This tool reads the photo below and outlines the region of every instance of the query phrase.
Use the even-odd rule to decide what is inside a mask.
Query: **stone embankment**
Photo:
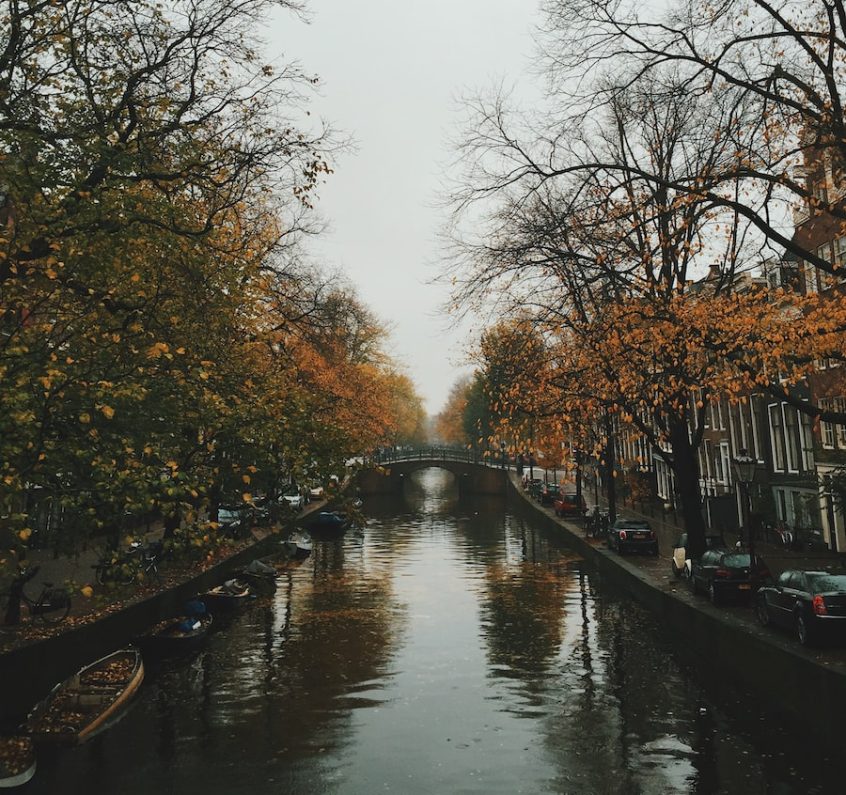
[[[534,520],[553,532],[566,533],[569,545],[597,570],[605,581],[628,594],[655,614],[669,632],[704,664],[712,674],[741,682],[762,701],[790,717],[795,724],[817,736],[822,744],[839,746],[846,707],[846,650],[832,648],[804,649],[792,636],[759,626],[749,606],[715,607],[703,597],[694,596],[682,581],[671,575],[669,549],[662,548],[659,559],[635,556],[621,556],[592,539],[586,538],[582,525],[557,518],[550,509],[540,506],[522,488],[516,475],[511,473],[508,497],[532,512]]]
[[[275,532],[270,530],[254,531],[251,537],[234,547],[230,553],[212,565],[204,568],[199,565],[182,567],[162,587],[151,588],[149,593],[123,597],[123,592],[115,591],[113,596],[122,597],[119,604],[109,606],[96,599],[86,603],[82,596],[75,594],[71,620],[43,632],[38,621],[20,628],[0,628],[0,734],[13,731],[32,706],[47,694],[53,686],[86,664],[130,642],[158,621],[177,614],[187,600],[218,585],[234,572],[258,557],[270,554],[284,536],[277,527]],[[325,501],[310,504],[296,521],[302,521],[307,515],[324,507]],[[65,568],[72,573],[79,569],[78,560],[66,559]],[[62,571],[62,559],[53,562],[54,571]],[[57,584],[64,578],[52,574]]]

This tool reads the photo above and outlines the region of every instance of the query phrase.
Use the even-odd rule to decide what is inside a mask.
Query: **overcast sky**
[[[460,96],[504,82],[524,97],[531,96],[538,81],[530,72],[533,26],[536,22],[536,0],[308,0],[312,24],[306,26],[282,14],[265,34],[271,56],[293,58],[321,78],[322,92],[312,109],[354,138],[357,151],[344,155],[321,192],[318,208],[332,228],[312,246],[317,257],[345,272],[367,305],[392,328],[393,353],[414,380],[430,414],[440,410],[453,383],[467,368],[463,361],[467,340],[452,330],[440,309],[446,298],[446,289],[428,284],[437,272],[444,211],[436,207],[451,154],[449,142],[458,136]]]

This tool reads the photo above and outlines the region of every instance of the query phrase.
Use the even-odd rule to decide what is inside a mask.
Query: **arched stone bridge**
[[[357,481],[360,492],[365,495],[393,493],[401,491],[405,483],[416,470],[432,467],[438,467],[450,472],[455,476],[460,491],[466,493],[489,494],[506,494],[508,469],[487,462],[471,451],[442,448],[407,448],[402,450],[391,450],[374,457],[359,473]]]

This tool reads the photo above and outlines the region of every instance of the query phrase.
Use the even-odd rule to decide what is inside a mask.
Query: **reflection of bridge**
[[[503,468],[500,462],[493,463],[471,450],[440,447],[390,449],[373,456],[358,477],[358,487],[363,494],[391,493],[401,491],[406,480],[417,470],[432,467],[438,467],[452,473],[456,478],[460,491],[470,493],[493,494],[505,494],[507,482],[507,469]]]

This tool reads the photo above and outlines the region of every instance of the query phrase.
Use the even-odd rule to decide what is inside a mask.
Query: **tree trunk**
[[[670,441],[672,446],[673,464],[672,468],[677,492],[681,501],[682,515],[684,528],[688,535],[687,544],[687,556],[696,558],[705,551],[705,539],[706,531],[702,508],[701,492],[700,488],[697,450],[691,444],[687,424],[684,419],[673,419],[670,424]]]
[[[611,415],[606,412],[604,419],[606,438],[605,452],[604,456],[607,475],[606,489],[608,505],[608,513],[609,523],[613,524],[617,517],[616,510],[616,480],[615,476],[616,468],[616,452],[614,432]]]

